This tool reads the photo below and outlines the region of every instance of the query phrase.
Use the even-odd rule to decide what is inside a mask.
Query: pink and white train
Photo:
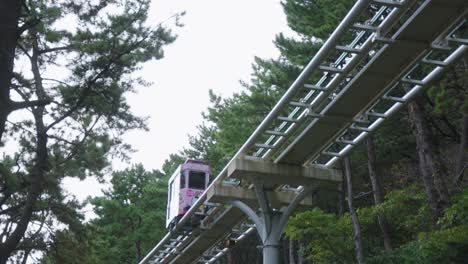
[[[172,229],[196,201],[208,186],[209,185],[210,167],[205,163],[201,161],[191,160],[189,159],[177,168],[169,180],[168,187],[167,218],[166,216],[166,228]],[[202,205],[193,217],[200,219],[204,216],[204,209]]]

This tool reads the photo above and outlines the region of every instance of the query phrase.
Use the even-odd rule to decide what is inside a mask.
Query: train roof
[[[205,162],[200,160],[188,159],[183,163],[185,164],[194,163],[198,164],[209,165]]]

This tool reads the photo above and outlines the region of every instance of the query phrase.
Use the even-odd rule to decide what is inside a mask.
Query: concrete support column
[[[263,254],[263,264],[276,264],[280,263],[279,250],[281,236],[287,223],[289,217],[300,202],[312,189],[311,187],[304,187],[301,191],[283,211],[277,210],[271,208],[265,191],[262,184],[257,181],[253,181],[254,187],[257,197],[260,209],[259,213],[256,212],[246,204],[238,200],[231,201],[232,205],[238,208],[246,214],[254,223],[262,242]]]
[[[273,211],[275,212],[271,212],[269,216],[271,220],[270,230],[266,230],[266,226],[261,227],[265,235],[265,239],[262,239],[263,255],[263,263],[265,264],[270,263],[275,264],[279,264],[280,260],[279,252],[280,242],[281,236],[287,222],[282,227],[281,218],[286,215],[281,212],[277,212]],[[287,214],[286,219],[290,216]],[[257,227],[257,231],[259,230]]]
[[[275,244],[277,245],[263,245],[263,264],[278,264],[280,263],[279,258],[280,258],[279,253],[279,244]]]

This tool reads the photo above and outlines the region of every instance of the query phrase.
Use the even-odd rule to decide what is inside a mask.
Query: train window
[[[185,175],[182,171],[180,177],[180,187],[181,189],[187,187],[185,186],[186,184]]]
[[[190,171],[189,174],[189,188],[200,189],[205,189],[205,174],[204,172]]]

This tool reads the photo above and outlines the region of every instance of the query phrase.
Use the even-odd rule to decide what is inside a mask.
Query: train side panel
[[[181,166],[179,166],[173,174],[170,179],[168,185],[168,195],[167,210],[166,225],[166,229],[170,224],[179,214],[180,209],[179,211],[180,189],[180,178]]]

